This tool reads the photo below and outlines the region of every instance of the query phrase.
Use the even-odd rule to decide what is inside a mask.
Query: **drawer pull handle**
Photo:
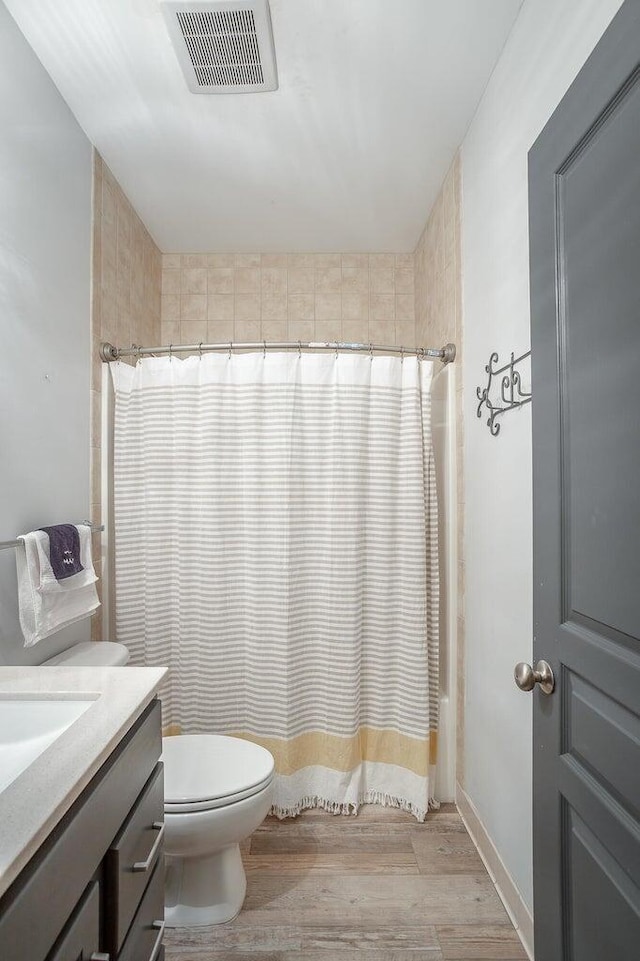
[[[152,928],[159,930],[158,931],[158,935],[149,959],[149,961],[156,961],[162,944],[165,927],[165,921],[157,921],[152,923]]]
[[[150,868],[154,861],[163,839],[165,828],[164,822],[159,821],[155,821],[152,826],[158,833],[153,845],[146,860],[133,863],[133,872],[147,872]]]

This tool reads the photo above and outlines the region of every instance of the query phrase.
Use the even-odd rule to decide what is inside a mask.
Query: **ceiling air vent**
[[[278,84],[268,0],[231,0],[216,2],[186,2],[163,2],[162,7],[169,31],[189,88],[193,93],[235,93],[277,90]]]

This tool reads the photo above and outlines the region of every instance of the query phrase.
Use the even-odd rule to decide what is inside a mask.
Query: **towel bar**
[[[10,549],[19,547],[22,543],[22,541],[18,539],[13,539],[15,540],[0,541],[0,550]],[[83,521],[78,524],[91,527],[91,533],[97,533],[104,530],[104,525],[95,525],[89,521]]]

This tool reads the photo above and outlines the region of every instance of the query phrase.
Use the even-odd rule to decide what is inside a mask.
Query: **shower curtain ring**
[[[263,359],[267,360],[266,359],[266,352],[267,348],[266,344],[266,340],[263,340]]]
[[[171,344],[170,343],[169,350],[169,359],[171,363],[172,361],[172,349],[173,345]]]
[[[373,346],[371,342],[369,342],[369,351],[370,359],[372,362],[373,358]]]
[[[200,342],[199,347],[199,358],[201,361],[202,357],[202,342]]]
[[[338,352],[339,344],[336,340],[335,345],[335,358],[337,361],[338,357]]]
[[[301,357],[302,353],[302,345],[300,339],[298,342],[298,349],[299,357]]]
[[[404,359],[404,348],[405,347],[401,346],[401,363],[403,363]]]
[[[137,361],[138,363],[141,359],[141,345],[137,345]]]
[[[232,341],[230,341],[229,346],[229,359],[233,358],[232,357],[232,349],[233,345]]]

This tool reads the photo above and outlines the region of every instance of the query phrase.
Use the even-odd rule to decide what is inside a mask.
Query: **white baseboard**
[[[456,804],[467,829],[485,865],[498,894],[511,920],[530,959],[534,961],[533,918],[513,881],[471,801],[462,787],[457,783],[456,790]]]

